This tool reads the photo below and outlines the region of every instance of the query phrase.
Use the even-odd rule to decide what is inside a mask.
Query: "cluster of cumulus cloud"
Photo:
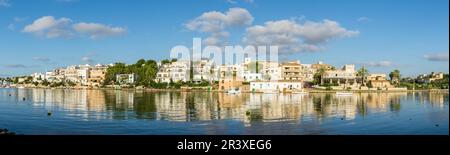
[[[242,39],[242,43],[246,45],[259,46],[279,46],[280,52],[313,52],[322,50],[327,42],[333,39],[351,37],[359,35],[359,31],[352,30],[348,30],[335,21],[327,19],[324,19],[320,21],[301,21],[293,19],[287,19],[271,21],[268,21],[261,25],[253,25],[254,17],[245,8],[231,8],[225,12],[220,12],[216,11],[206,12],[184,24],[185,28],[191,31],[199,32],[207,35],[206,39],[203,40],[203,43],[209,45],[223,45],[227,43],[227,39],[231,36],[229,30],[233,28],[245,28],[245,33]]]
[[[95,39],[105,37],[118,36],[123,34],[127,32],[126,28],[120,27],[114,27],[98,23],[88,23],[82,22],[74,23],[71,19],[67,18],[61,18],[57,19],[52,16],[44,16],[37,19],[32,23],[24,27],[25,28],[21,31],[25,33],[30,33],[48,38],[68,37],[81,36],[87,36],[91,38],[91,39]]]

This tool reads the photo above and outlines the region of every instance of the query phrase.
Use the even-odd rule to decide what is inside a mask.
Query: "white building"
[[[223,65],[219,66],[218,70],[220,74],[219,77],[222,79],[228,79],[237,78],[241,79],[242,77],[243,70],[244,70],[242,66],[241,65],[233,64],[231,65]]]
[[[167,64],[162,65],[158,72],[155,80],[158,82],[164,82],[168,83],[172,80],[174,82],[176,82],[181,81],[186,82],[190,80],[189,71],[189,61],[178,61]]]
[[[280,80],[282,79],[281,75],[282,77],[281,71],[281,67],[277,66],[275,67],[271,66],[269,67],[265,67],[263,73],[264,73],[263,78],[264,80],[275,81]]]
[[[39,73],[33,73],[31,76],[33,80],[33,82],[39,82],[45,79],[45,74]]]
[[[314,75],[316,71],[312,66],[312,64],[301,64],[302,68],[302,74],[304,78],[303,80],[308,82],[312,82],[314,79]]]
[[[249,71],[244,71],[241,75],[240,73],[240,77],[246,82],[249,82],[254,81],[261,80],[263,79],[263,75],[260,73],[252,73]]]
[[[120,84],[132,84],[136,81],[137,77],[135,74],[120,74],[116,75],[116,81]]]
[[[82,81],[79,78],[78,68],[79,69],[81,68],[78,66],[69,66],[65,69],[64,76],[66,81],[68,81],[76,83],[80,83]]]
[[[253,91],[259,92],[270,91],[299,91],[303,89],[303,85],[301,81],[287,81],[282,80],[278,81],[258,81],[250,82],[250,90]]]
[[[62,75],[60,71],[62,70],[60,69],[54,69],[56,70],[46,72],[45,75],[45,80],[47,80],[49,82],[59,82],[63,81],[64,77],[64,75]]]
[[[193,80],[194,82],[209,81],[217,81],[218,79],[218,73],[216,68],[212,61],[206,59],[202,59],[202,60],[193,63]]]
[[[356,84],[357,81],[356,80],[357,76],[356,75],[355,67],[352,63],[351,65],[345,65],[340,69],[334,70],[330,70],[326,71],[323,78],[322,79],[321,83],[337,83],[338,85],[343,84],[347,84],[351,83],[352,84]]]

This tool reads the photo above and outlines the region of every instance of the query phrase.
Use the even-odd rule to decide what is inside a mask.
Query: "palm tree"
[[[317,83],[323,84],[321,83],[324,81],[322,81],[324,74],[325,76],[326,69],[323,67],[321,67],[321,69],[320,67],[314,75],[315,80],[316,78]]]
[[[362,85],[365,86],[365,78],[368,74],[369,72],[363,65],[362,68],[360,68],[357,72],[357,76],[360,76],[362,79]]]
[[[400,72],[400,71],[396,69],[397,70],[395,70],[391,72],[390,72],[389,76],[391,80],[391,82],[397,84],[399,79],[400,79],[400,75],[401,77]]]

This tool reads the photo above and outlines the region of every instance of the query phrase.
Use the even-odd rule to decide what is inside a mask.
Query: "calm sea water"
[[[359,93],[352,96],[338,96],[334,94],[314,93],[308,95],[292,94],[249,94],[231,95],[220,93],[196,92],[161,92],[157,93],[141,91],[97,90],[23,89],[0,89],[0,128],[6,128],[19,134],[31,135],[40,134],[58,135],[63,134],[74,134],[79,135],[102,134],[112,135],[121,134],[163,134],[209,134],[313,134],[338,135],[344,134],[369,135],[387,134],[392,135],[428,134],[449,135],[449,92],[441,93],[420,92],[412,93]],[[51,116],[46,115],[51,111]]]

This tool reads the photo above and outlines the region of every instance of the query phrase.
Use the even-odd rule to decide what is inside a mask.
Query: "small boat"
[[[336,92],[336,95],[343,96],[349,96],[353,95],[353,92]]]
[[[240,89],[231,89],[226,92],[229,94],[237,94],[241,93]]]
[[[26,87],[20,86],[16,88],[20,89],[24,89]]]

